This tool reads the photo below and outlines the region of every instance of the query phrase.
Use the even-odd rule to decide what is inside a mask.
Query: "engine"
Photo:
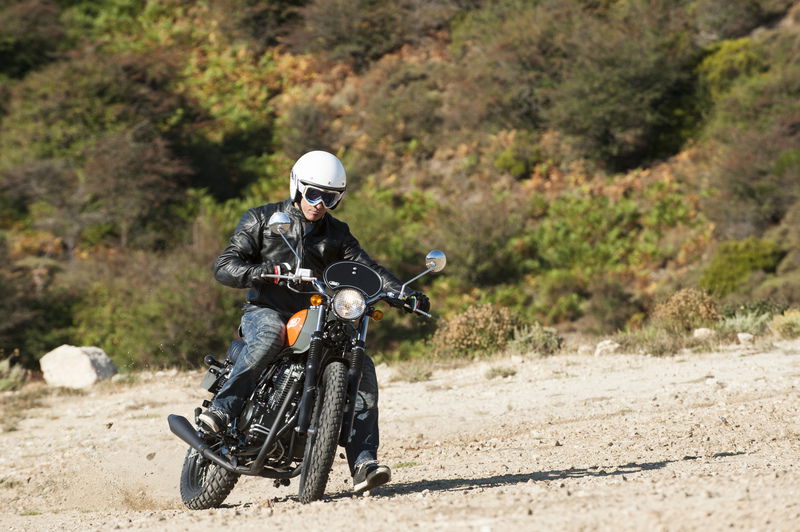
[[[266,381],[254,393],[247,405],[240,419],[240,428],[246,432],[246,441],[248,445],[258,445],[266,438],[280,408],[286,399],[294,383],[301,378],[303,371],[303,364],[298,362],[290,362],[285,360],[270,368]]]

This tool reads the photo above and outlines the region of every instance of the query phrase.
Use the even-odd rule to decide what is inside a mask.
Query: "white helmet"
[[[346,175],[344,167],[340,160],[333,154],[323,151],[312,151],[305,154],[298,159],[292,168],[290,178],[290,198],[295,202],[299,202],[301,197],[306,196],[307,201],[313,204],[323,200],[327,208],[332,209],[336,207],[343,197],[346,190]],[[309,189],[315,189],[313,198],[308,195]],[[323,197],[316,193],[319,189],[324,191]]]

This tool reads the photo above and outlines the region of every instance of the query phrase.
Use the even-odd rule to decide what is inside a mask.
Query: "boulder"
[[[698,328],[693,331],[693,336],[695,339],[706,340],[712,338],[716,335],[715,331],[709,328]]]
[[[98,381],[110,378],[118,371],[106,353],[100,348],[91,346],[83,347],[77,347],[65,344],[49,352],[40,359],[40,366],[48,385],[72,388],[88,388]]]
[[[754,337],[752,334],[744,332],[740,332],[742,333],[737,333],[737,338],[739,343],[744,345],[745,344],[753,344],[754,342]]]
[[[594,352],[594,356],[600,356],[612,354],[617,353],[622,346],[616,342],[612,340],[605,340],[598,343],[596,347]]]

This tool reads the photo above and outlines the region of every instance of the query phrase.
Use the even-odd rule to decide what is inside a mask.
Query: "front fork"
[[[305,434],[309,431],[318,375],[322,355],[323,333],[326,314],[323,306],[319,313],[317,326],[312,336],[306,363],[303,393],[298,408],[298,421],[295,430],[301,434]],[[340,445],[345,446],[351,439],[352,428],[354,420],[358,389],[361,381],[365,351],[365,343],[369,322],[369,316],[365,315],[362,320],[358,332],[358,336],[353,342],[347,361],[349,366],[347,376],[347,397],[339,441]]]
[[[369,313],[364,315],[357,337],[354,341],[349,356],[349,367],[347,375],[347,400],[343,417],[342,427],[339,439],[339,445],[346,446],[351,440],[357,399],[357,395],[361,379],[365,354],[365,343],[369,321]]]
[[[314,402],[314,397],[316,389],[317,377],[322,353],[322,349],[324,325],[326,321],[326,307],[320,306],[317,318],[317,323],[311,338],[309,350],[306,362],[303,392],[300,403],[298,406],[298,418],[297,425],[295,429],[299,434],[307,434]]]

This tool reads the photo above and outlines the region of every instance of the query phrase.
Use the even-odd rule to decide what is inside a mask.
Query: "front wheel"
[[[334,458],[341,428],[344,408],[346,400],[346,381],[347,369],[343,362],[332,362],[326,366],[317,392],[311,426],[316,431],[309,433],[306,444],[300,481],[299,494],[300,502],[305,504],[319,499],[323,496]]]
[[[190,447],[184,461],[180,482],[180,492],[182,500],[185,506],[194,510],[200,510],[219,507],[232,490],[238,480],[239,475],[228,471],[201,456],[196,449]]]

